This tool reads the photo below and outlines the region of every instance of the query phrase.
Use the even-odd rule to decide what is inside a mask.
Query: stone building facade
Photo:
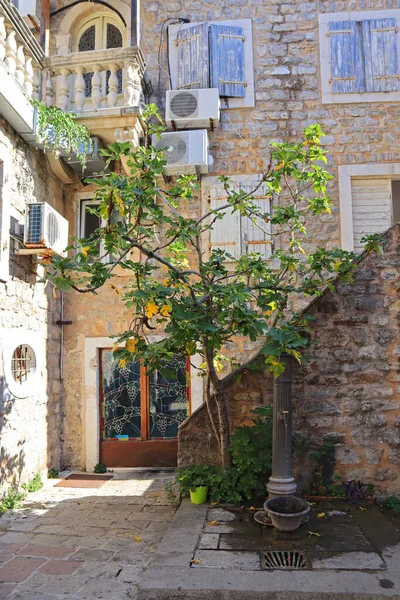
[[[307,249],[318,245],[338,246],[359,251],[362,233],[382,232],[400,219],[400,152],[396,151],[399,137],[399,75],[391,71],[397,63],[400,69],[400,43],[397,40],[400,5],[389,0],[344,0],[340,2],[301,2],[300,0],[177,0],[176,2],[141,1],[140,19],[132,19],[130,0],[107,0],[106,3],[51,0],[49,54],[41,64],[42,98],[76,114],[103,143],[129,139],[135,144],[140,139],[139,98],[151,99],[164,110],[166,105],[166,89],[177,86],[180,76],[179,39],[203,22],[209,26],[241,27],[244,49],[244,97],[221,97],[220,125],[208,132],[209,150],[214,160],[207,174],[200,175],[200,196],[189,207],[191,215],[198,214],[219,191],[216,177],[223,174],[233,177],[237,185],[251,185],[269,165],[270,141],[297,140],[307,125],[320,123],[325,133],[324,144],[333,178],[330,187],[333,213],[316,218],[308,227]],[[388,258],[378,260],[370,270],[371,280],[359,280],[353,288],[337,289],[332,300],[326,296],[309,310],[328,311],[331,320],[350,310],[355,320],[338,325],[322,317],[315,335],[321,345],[320,354],[313,345],[312,372],[302,373],[296,398],[303,394],[305,403],[298,402],[297,426],[312,437],[336,430],[347,439],[338,450],[338,467],[346,477],[354,473],[382,482],[382,487],[399,490],[395,425],[399,388],[395,381],[396,345],[398,326],[394,312],[382,304],[393,296],[396,277],[398,277],[394,246],[388,246]],[[100,366],[113,335],[125,328],[131,317],[118,301],[113,287],[107,286],[95,298],[68,292],[64,301],[64,319],[73,323],[64,327],[62,401],[58,382],[61,375],[51,350],[52,392],[44,395],[45,403],[51,403],[53,432],[60,426],[58,455],[53,453],[48,464],[91,469],[100,459],[102,397]],[[48,201],[69,220],[69,234],[81,236],[86,226],[85,206],[93,198],[94,187],[83,183],[65,164],[51,162],[57,177],[40,151],[25,148],[24,160],[38,160],[42,167],[35,170],[35,181],[43,176],[53,187]],[[204,409],[202,407],[202,385],[193,376],[190,407],[194,415],[180,428],[180,461],[188,462],[188,455],[193,452],[193,461],[213,456],[212,441]],[[234,425],[246,419],[251,406],[269,401],[273,385],[266,374],[253,375],[231,394],[235,400],[230,408]],[[48,338],[57,344],[58,326],[48,325],[59,319],[52,294],[47,294],[49,304],[32,321],[40,329],[47,322]],[[381,72],[375,62],[377,35],[391,59]],[[245,360],[255,348],[239,340],[235,349],[236,357]],[[344,334],[335,347],[328,327]],[[31,289],[21,274],[14,288]],[[349,47],[357,49],[342,62],[338,59]],[[17,291],[8,291],[11,303],[17,302]],[[391,330],[387,341],[376,339],[386,330]],[[117,273],[115,286],[123,285],[123,274]],[[389,260],[386,272],[379,260]],[[397,275],[385,279],[385,273],[397,271]],[[202,455],[194,453],[193,438]],[[30,258],[18,258],[30,266]],[[377,374],[371,365],[380,363]]]
[[[2,235],[2,254],[7,253],[7,270],[3,269],[0,278],[0,387],[1,391],[0,408],[0,489],[5,485],[18,484],[30,478],[36,473],[46,473],[49,466],[59,467],[61,455],[60,443],[61,431],[62,401],[60,360],[61,354],[61,331],[56,322],[61,318],[60,293],[54,294],[52,284],[39,282],[44,273],[43,266],[33,263],[31,256],[17,256],[13,253],[22,246],[17,227],[23,223],[27,203],[47,201],[59,210],[63,210],[63,196],[62,187],[48,166],[43,152],[32,148],[1,118],[0,123],[0,160],[2,179],[0,186],[2,192],[0,202],[3,209],[5,202],[9,203],[7,210],[14,235],[7,232],[8,245]],[[27,345],[34,351],[35,373],[27,376],[28,382],[22,383],[26,373],[18,373],[17,350]]]

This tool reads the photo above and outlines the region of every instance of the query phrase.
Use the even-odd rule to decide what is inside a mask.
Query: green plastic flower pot
[[[190,491],[190,495],[191,503],[196,504],[202,504],[206,502],[208,493],[208,486],[201,486],[191,490]]]

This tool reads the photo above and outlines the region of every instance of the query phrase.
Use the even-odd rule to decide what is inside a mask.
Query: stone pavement
[[[309,522],[293,534],[279,532],[273,528],[263,527],[254,522],[252,510],[235,507],[212,507],[208,505],[194,506],[185,500],[178,509],[171,524],[154,557],[139,582],[138,595],[139,600],[316,600],[383,600],[389,598],[400,598],[400,521],[382,514],[377,506],[369,504],[363,509],[341,502],[326,502],[322,505],[313,506]],[[298,551],[307,554],[308,562],[304,569],[268,568],[267,560],[271,551],[290,552]]]
[[[363,510],[343,504],[314,505],[310,521],[294,534],[285,534],[257,525],[250,509],[204,505],[196,506],[184,500],[178,510],[170,504],[164,485],[174,477],[167,472],[114,472],[114,478],[97,489],[56,488],[50,480],[42,491],[29,495],[23,509],[8,512],[0,518],[0,600],[190,600],[375,600],[400,599],[400,518],[383,515],[376,506],[369,505]],[[268,551],[297,551],[307,553],[309,561],[305,570],[269,569],[264,557]]]
[[[153,558],[177,508],[170,506],[164,485],[174,477],[169,472],[132,471],[114,473],[114,478],[97,489],[55,488],[56,480],[49,480],[41,491],[29,495],[22,509],[7,512],[0,519],[0,599],[15,600],[92,600],[96,599],[113,600],[136,599],[138,578]]]

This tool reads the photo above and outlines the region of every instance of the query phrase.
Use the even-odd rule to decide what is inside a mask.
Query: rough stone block
[[[219,534],[203,534],[200,538],[199,545],[199,549],[216,550],[217,550],[219,541]]]
[[[335,452],[335,456],[338,463],[345,465],[358,464],[360,461],[360,456],[358,452],[351,448],[346,446],[337,446]]]
[[[383,449],[381,448],[365,448],[364,453],[365,457],[368,464],[379,464],[381,460],[383,453]]]
[[[387,457],[388,462],[392,464],[400,464],[400,450],[396,449],[393,449],[389,451]]]
[[[249,571],[256,570],[261,570],[260,561],[258,553],[252,552],[228,551],[198,550],[195,554],[195,559],[201,562],[198,564],[193,564],[192,568],[218,568]]]
[[[381,468],[383,469],[377,469],[374,474],[375,479],[379,481],[392,481],[396,480],[398,476],[397,472],[391,469],[385,469]]]

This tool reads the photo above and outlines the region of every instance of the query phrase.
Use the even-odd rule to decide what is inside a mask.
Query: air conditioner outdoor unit
[[[168,90],[166,93],[166,120],[169,125],[175,128],[181,129],[188,128],[186,129],[212,128],[219,124],[220,114],[220,107],[219,90],[216,88],[208,89],[178,90]]]
[[[76,155],[72,155],[62,152],[60,155],[75,172],[84,177],[92,176],[105,170],[105,159],[99,155],[99,150],[103,148],[103,145],[99,137],[92,137],[91,139],[92,147],[86,149],[86,156],[85,169],[83,170],[81,162],[78,159]],[[80,150],[85,150],[82,143]]]
[[[206,130],[192,130],[190,131],[183,131],[162,133],[160,139],[153,135],[152,144],[156,150],[163,150],[167,162],[166,171],[166,175],[177,175],[200,172],[201,174],[208,173],[208,167],[213,163],[213,159],[208,153],[208,136]]]
[[[27,248],[38,249],[45,249],[50,250],[60,255],[65,255],[64,251],[68,243],[68,221],[46,202],[28,203],[26,211],[24,234],[24,244]]]

